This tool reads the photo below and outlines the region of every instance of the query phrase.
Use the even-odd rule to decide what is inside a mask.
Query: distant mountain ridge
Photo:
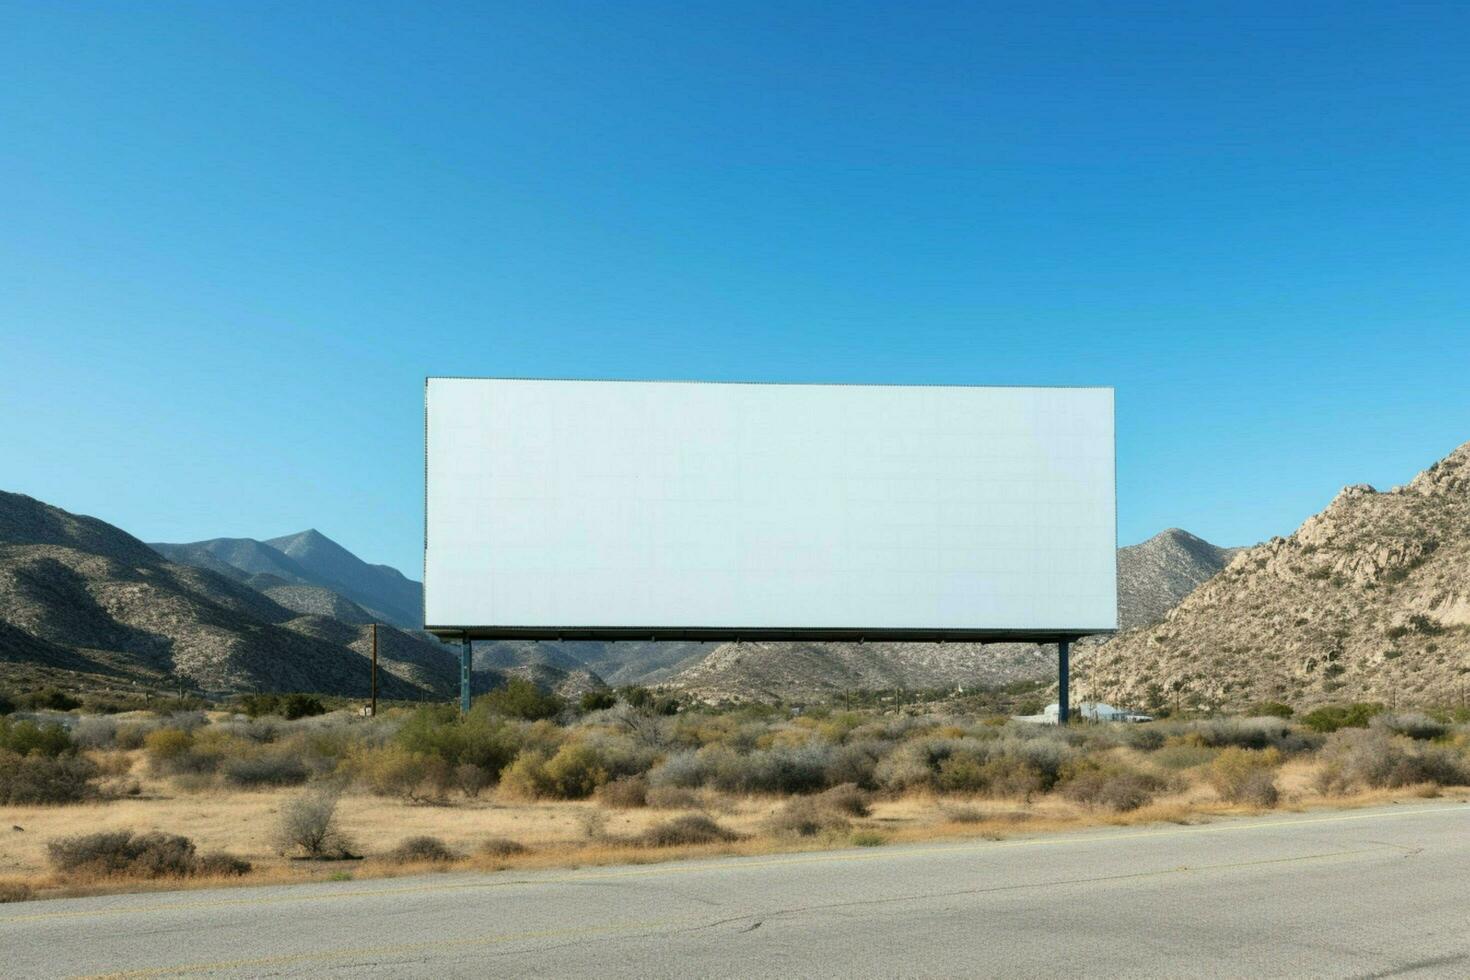
[[[313,528],[299,533],[261,541],[248,538],[220,538],[188,543],[155,543],[150,546],[171,560],[229,575],[298,611],[332,616],[350,622],[385,622],[403,629],[422,629],[422,586],[389,566],[369,564]],[[325,590],[337,598],[311,590]]]
[[[1241,548],[1220,547],[1178,528],[1169,528],[1144,542],[1119,549],[1117,558],[1118,582],[1119,628],[1125,630],[1157,621],[1195,589],[1223,569]]]

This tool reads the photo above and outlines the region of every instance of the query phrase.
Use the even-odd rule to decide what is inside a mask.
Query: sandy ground
[[[1003,837],[1100,825],[1201,822],[1215,815],[1253,812],[1247,807],[1222,805],[1208,788],[1198,784],[1131,813],[1089,810],[1050,795],[1031,802],[920,795],[874,800],[871,816],[853,820],[851,833],[806,839],[772,838],[761,824],[784,804],[783,798],[702,796],[702,809],[724,826],[747,836],[736,843],[696,847],[650,848],[619,841],[688,810],[610,809],[593,802],[523,802],[489,791],[477,800],[456,799],[445,805],[419,804],[363,794],[343,795],[338,810],[341,827],[364,861],[310,862],[283,857],[274,841],[280,809],[302,789],[182,791],[169,781],[141,776],[141,795],[65,807],[11,807],[0,809],[0,883],[26,882],[38,896],[179,886],[180,882],[63,882],[51,875],[45,844],[56,837],[110,830],[157,831],[190,836],[201,852],[223,850],[249,860],[256,867],[246,882],[287,881],[400,874],[424,868],[392,865],[380,857],[408,836],[435,836],[466,858],[459,866],[490,868],[565,866],[663,860],[693,855],[750,854],[829,847],[851,842],[853,833],[867,833],[869,844],[946,838]],[[1290,763],[1281,770],[1282,809],[1358,806],[1420,796],[1414,790],[1380,791],[1324,800],[1310,792],[1311,766]],[[478,853],[488,838],[507,838],[527,847],[527,853],[506,859]],[[1465,797],[1466,792],[1444,791],[1447,797]]]

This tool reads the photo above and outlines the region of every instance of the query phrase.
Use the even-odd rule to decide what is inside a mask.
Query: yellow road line
[[[38,912],[0,917],[0,930],[8,923],[231,907],[260,906],[287,903],[505,888],[718,871],[739,871],[808,864],[893,860],[1007,848],[1053,846],[1214,833],[1230,833],[1314,826],[1363,820],[1449,813],[1470,814],[1470,808],[1438,805],[1409,809],[1338,814],[1324,817],[1288,818],[1122,832],[995,841],[980,841],[923,846],[789,855],[756,860],[726,859],[694,863],[658,864],[604,871],[590,870],[554,875],[453,882],[429,882],[420,885],[358,888],[347,890],[315,890],[302,885],[280,886],[290,889],[302,889],[301,893],[196,901],[184,901],[91,909]]]

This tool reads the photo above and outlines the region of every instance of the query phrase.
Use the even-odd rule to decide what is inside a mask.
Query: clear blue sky
[[[1470,6],[1462,3],[557,4],[7,2],[0,20],[0,486],[107,519],[149,540],[278,535],[313,525],[363,556],[416,574],[421,562],[422,388],[425,374],[966,383],[1112,384],[1118,392],[1120,538],[1127,544],[1175,524],[1227,545],[1289,532],[1346,482],[1399,483],[1470,437]]]

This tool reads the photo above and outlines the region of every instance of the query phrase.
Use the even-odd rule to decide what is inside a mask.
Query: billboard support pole
[[[460,689],[460,709],[462,715],[467,715],[471,707],[471,687],[472,643],[468,634],[463,634],[461,640]]]
[[[1069,654],[1070,638],[1062,637],[1058,643],[1058,673],[1059,689],[1058,712],[1058,725],[1066,725],[1069,721]]]

